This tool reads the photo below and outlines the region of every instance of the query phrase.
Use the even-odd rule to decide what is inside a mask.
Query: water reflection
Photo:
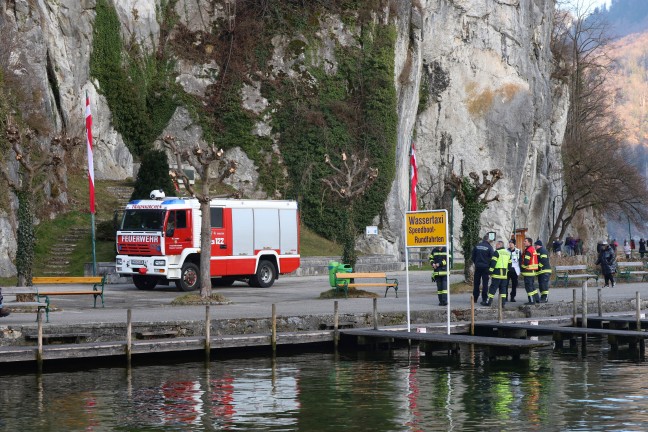
[[[424,356],[416,350],[342,355],[311,353],[288,357],[227,360],[214,360],[207,367],[200,363],[120,369],[101,369],[70,373],[48,373],[41,375],[3,375],[0,388],[0,430],[87,430],[255,430],[355,431],[511,430],[642,430],[648,422],[648,389],[641,378],[647,365],[609,357],[605,348],[595,347],[582,354],[541,352],[519,361],[491,361],[485,352],[466,350],[458,357]]]

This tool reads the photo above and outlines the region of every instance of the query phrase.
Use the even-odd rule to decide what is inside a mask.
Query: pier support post
[[[205,351],[206,361],[208,362],[210,361],[211,345],[211,322],[210,309],[210,305],[206,305],[205,314]]]
[[[373,301],[373,318],[374,330],[378,330],[378,319],[377,302],[377,298],[374,298]]]
[[[339,341],[339,304],[337,300],[335,300],[334,303],[334,321],[333,325],[334,333],[334,347],[337,352]]]
[[[587,284],[587,280],[584,280],[582,288],[582,327],[587,329],[588,325],[587,319],[588,311]],[[587,334],[582,334],[582,347],[583,353],[585,353],[587,344]]]
[[[597,296],[598,312],[598,316],[601,317],[602,317],[602,288],[598,288],[597,291]]]
[[[131,367],[132,349],[132,311],[129,307],[127,310],[127,315],[126,338],[126,345],[125,352],[128,369]]]
[[[641,323],[641,300],[640,293],[638,290],[636,293],[636,328],[637,332],[642,330]]]
[[[273,354],[277,353],[276,352],[277,335],[276,314],[276,304],[272,304],[272,332],[271,341]]]
[[[42,314],[42,310],[38,307],[37,316],[37,351],[36,356],[38,372],[41,373],[43,369],[43,331]]]
[[[503,308],[502,297],[497,292],[498,298],[498,323],[502,323],[503,321]]]
[[[576,327],[577,325],[577,301],[576,303],[577,297],[576,288],[574,288],[573,291],[573,309],[572,326]]]
[[[471,320],[470,333],[473,337],[475,334],[475,309],[474,298],[471,294],[470,298],[471,304]]]

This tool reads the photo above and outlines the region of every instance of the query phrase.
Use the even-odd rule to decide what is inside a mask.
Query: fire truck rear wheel
[[[158,280],[154,277],[150,277],[137,275],[133,275],[132,279],[135,286],[140,290],[153,290],[157,284]]]
[[[190,262],[186,262],[182,268],[180,280],[176,281],[176,285],[180,290],[185,291],[192,291],[200,289],[200,280],[199,267],[195,264]]]
[[[255,275],[250,278],[250,285],[257,287],[266,288],[272,286],[276,278],[276,270],[274,265],[270,261],[264,260],[260,260],[257,271]]]

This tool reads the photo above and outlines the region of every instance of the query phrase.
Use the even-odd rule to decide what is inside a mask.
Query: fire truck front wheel
[[[274,265],[269,261],[265,260],[261,260],[259,263],[256,274],[250,278],[250,286],[265,288],[272,286],[276,278],[276,270]]]
[[[140,290],[153,290],[158,282],[158,278],[154,277],[137,275],[133,275],[132,277],[134,285]]]
[[[180,290],[185,291],[193,291],[199,289],[200,285],[200,281],[199,268],[196,264],[190,262],[186,262],[182,267],[181,275],[180,279],[176,281],[176,285]]]

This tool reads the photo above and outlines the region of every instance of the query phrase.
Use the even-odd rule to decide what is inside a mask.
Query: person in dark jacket
[[[535,248],[538,259],[538,267],[537,276],[540,294],[540,300],[543,304],[548,302],[549,284],[552,269],[550,264],[548,251],[543,246],[542,241],[538,239],[535,243]]]
[[[441,246],[433,249],[429,259],[433,270],[433,279],[436,283],[437,287],[437,293],[439,301],[439,306],[447,306],[447,298],[448,294],[447,281],[447,264],[448,256],[446,247]]]
[[[559,256],[561,256],[562,252],[562,246],[563,242],[556,238],[553,242],[552,244],[553,252]]]
[[[646,242],[642,237],[639,242],[639,253],[641,258],[643,259],[646,252]]]
[[[0,289],[0,317],[5,317],[9,315],[11,314],[3,307],[3,298],[1,288]]]
[[[613,275],[616,271],[616,258],[613,250],[610,246],[606,240],[602,244],[603,247],[595,264],[601,266],[601,270],[603,275],[605,279],[605,283],[604,287],[612,286],[613,288],[615,285],[614,277]]]
[[[488,292],[489,270],[494,250],[488,240],[488,236],[486,234],[480,243],[473,248],[472,255],[472,260],[475,265],[473,291],[473,297],[476,304],[480,294],[480,282],[482,286],[481,292],[483,301],[487,301]]]

